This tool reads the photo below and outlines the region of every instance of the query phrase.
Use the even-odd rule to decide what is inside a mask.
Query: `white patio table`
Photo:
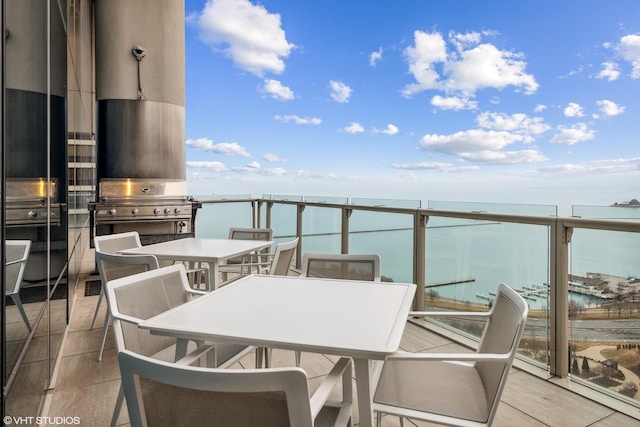
[[[381,360],[398,349],[416,288],[415,284],[325,279],[287,276],[249,275],[199,298],[142,322],[139,327],[148,329],[154,334],[178,337],[177,357],[186,351],[186,342],[190,339],[236,343],[263,347],[297,350],[351,357],[354,363],[361,426],[371,426],[373,422],[372,401],[373,390],[372,377],[374,360]]]
[[[218,284],[218,268],[221,262],[228,259],[258,251],[262,249],[271,247],[273,241],[253,240],[227,239],[185,238],[119,251],[124,254],[149,254],[154,255],[160,260],[174,260],[195,263],[206,262],[209,266],[209,290],[217,289]]]

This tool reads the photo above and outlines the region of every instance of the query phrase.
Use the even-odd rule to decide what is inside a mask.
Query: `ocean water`
[[[430,288],[440,297],[483,304],[488,302],[485,298],[495,291],[500,283],[505,283],[517,289],[534,288],[549,283],[549,229],[543,226],[431,217],[427,225],[425,269],[427,285],[439,285]],[[408,215],[361,211],[353,211],[350,217],[349,253],[377,253],[381,256],[383,276],[397,282],[412,282],[413,217]],[[574,229],[570,257],[570,274],[585,275],[589,271],[624,277],[640,275],[640,234]],[[340,253],[341,209],[308,206],[304,209],[301,248],[303,252]],[[196,228],[198,237],[227,237],[229,227],[251,227],[250,206],[246,203],[206,204],[199,213]],[[536,215],[556,215],[556,206],[476,204],[443,202],[430,202],[428,207],[433,209],[487,211],[499,213],[518,213]],[[289,240],[296,236],[296,206],[275,203],[272,212],[272,225],[276,242]],[[640,220],[640,208],[573,207],[573,215],[595,218],[622,218]],[[544,308],[549,306],[548,297],[528,298],[531,308]],[[572,299],[586,306],[593,304],[586,297],[572,293]],[[412,206],[410,202],[403,201],[402,207]],[[465,283],[440,285],[460,281]]]

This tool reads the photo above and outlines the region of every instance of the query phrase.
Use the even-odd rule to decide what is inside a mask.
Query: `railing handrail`
[[[569,340],[568,298],[569,246],[574,228],[609,231],[640,233],[640,220],[626,219],[601,219],[547,215],[514,214],[477,211],[448,210],[416,207],[399,207],[379,205],[365,205],[305,200],[301,197],[297,200],[252,197],[250,198],[228,198],[201,200],[202,204],[237,203],[251,203],[253,225],[259,227],[262,218],[261,213],[262,209],[266,204],[266,228],[271,226],[271,210],[274,205],[291,205],[296,207],[296,236],[302,239],[302,214],[306,207],[337,209],[342,211],[342,226],[340,232],[334,234],[341,234],[341,253],[348,253],[349,218],[352,212],[357,211],[379,212],[406,215],[413,217],[413,283],[425,283],[425,237],[428,222],[431,217],[453,218],[468,220],[481,220],[495,222],[545,226],[549,228],[549,262],[550,298],[550,349],[549,370],[552,375],[567,377],[569,372],[569,356],[567,351]],[[418,310],[424,309],[424,286],[418,286],[414,308]],[[297,253],[296,266],[300,266],[301,254]]]

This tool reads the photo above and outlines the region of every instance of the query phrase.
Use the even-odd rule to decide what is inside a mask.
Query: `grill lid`
[[[103,203],[111,202],[144,201],[153,201],[157,202],[162,200],[181,201],[185,202],[188,200],[187,191],[187,183],[183,180],[149,179],[110,178],[108,179],[102,179],[99,184],[99,200]]]
[[[31,203],[40,204],[45,204],[48,198],[52,202],[57,202],[57,178],[52,178],[47,186],[47,179],[43,178],[8,178],[6,181],[6,200],[9,205],[15,205]]]

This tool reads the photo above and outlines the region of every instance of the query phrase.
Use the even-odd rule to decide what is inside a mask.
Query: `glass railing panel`
[[[572,380],[589,385],[610,396],[640,407],[640,394],[638,390],[640,382],[640,282],[640,234],[625,232],[574,228],[571,240],[570,271],[569,283],[570,287],[569,315],[570,329],[570,371]],[[640,209],[628,207],[590,207],[580,206],[573,209],[574,216],[604,219],[618,219],[635,220],[640,219]]]
[[[488,311],[500,283],[504,283],[521,293],[530,306],[529,317],[519,353],[541,367],[546,369],[549,344],[548,336],[550,299],[549,292],[549,229],[545,226],[506,222],[430,217],[426,231],[425,288],[425,304],[429,309],[469,311]],[[478,339],[483,328],[475,322],[458,319],[451,322],[444,322],[463,335]]]
[[[557,215],[557,206],[553,205],[516,204],[493,203],[479,202],[435,201],[428,201],[428,208],[431,209],[470,212],[482,212],[506,214],[525,215],[541,215],[546,216],[553,215]]]
[[[270,226],[274,232],[274,240],[276,243],[281,242],[290,241],[296,237],[297,209],[297,205],[293,204],[282,204],[274,203],[271,209],[271,222]],[[266,210],[263,204],[261,224],[266,225]]]
[[[252,211],[250,202],[234,202],[229,199],[229,201],[214,203],[213,201],[222,199],[213,198],[210,196],[196,197],[202,204],[196,215],[196,237],[205,238],[228,238],[230,227],[252,227]]]
[[[310,206],[306,206],[303,213],[302,237],[303,241],[302,246],[305,253],[333,253],[337,254],[341,252],[341,227],[342,209]]]
[[[350,216],[349,245],[349,253],[358,254],[378,254],[381,259],[381,272],[383,280],[413,283],[413,216],[407,214],[354,210]]]
[[[637,205],[633,204],[618,204],[613,206],[580,206],[582,205],[572,206],[572,215],[574,216],[586,218],[609,219],[617,219],[640,220],[640,204]]]

